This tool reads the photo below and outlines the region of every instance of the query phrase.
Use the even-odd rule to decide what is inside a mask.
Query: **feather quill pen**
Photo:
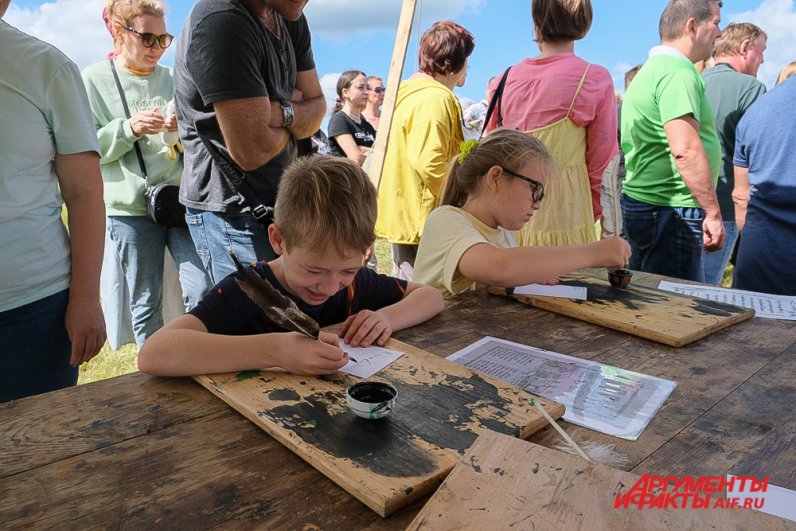
[[[239,261],[235,255],[230,253],[241,279],[235,279],[238,285],[246,296],[260,308],[273,323],[287,330],[298,332],[314,339],[319,339],[319,327],[318,323],[302,312],[294,302],[274,288],[267,280],[263,278],[252,268],[245,268]]]
[[[621,237],[623,232],[623,225],[621,213],[620,198],[621,191],[619,190],[618,173],[620,157],[618,153],[610,162],[603,173],[601,185],[601,204],[603,211],[603,217],[605,224],[605,231],[610,235]]]

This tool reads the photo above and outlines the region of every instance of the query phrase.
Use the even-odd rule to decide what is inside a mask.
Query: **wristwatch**
[[[288,104],[282,104],[281,108],[282,110],[282,127],[285,128],[291,127],[294,123],[294,109],[292,105]]]

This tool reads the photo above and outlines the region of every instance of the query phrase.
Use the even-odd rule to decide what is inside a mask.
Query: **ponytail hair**
[[[480,140],[469,140],[462,143],[459,156],[455,158],[450,167],[444,186],[444,191],[437,205],[463,206],[471,194],[478,192],[484,177],[491,167],[500,166],[512,171],[516,171],[531,162],[536,161],[547,175],[551,175],[556,167],[554,160],[544,144],[538,139],[528,134],[509,129],[499,128]]]
[[[367,78],[366,74],[364,72],[357,70],[350,70],[342,73],[338,79],[336,90],[338,96],[332,110],[331,115],[335,114],[341,110],[344,102],[342,92],[345,89],[349,89],[354,79],[361,75]]]

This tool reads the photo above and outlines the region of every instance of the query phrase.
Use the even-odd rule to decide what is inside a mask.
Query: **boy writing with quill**
[[[351,346],[383,345],[393,332],[425,321],[444,309],[443,297],[436,289],[378,274],[362,266],[363,257],[375,238],[376,190],[361,168],[347,159],[324,156],[301,158],[285,171],[280,184],[273,223],[268,228],[269,241],[280,258],[247,267],[241,266],[215,286],[196,308],[163,327],[143,345],[138,358],[139,369],[147,374],[178,376],[280,367],[294,374],[318,375],[334,373],[348,362],[348,356],[339,348],[337,335],[317,331],[318,327],[342,322],[339,335]],[[298,313],[283,295],[298,307]],[[271,285],[278,293],[270,292]]]

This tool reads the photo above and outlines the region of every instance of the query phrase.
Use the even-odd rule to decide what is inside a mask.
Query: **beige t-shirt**
[[[442,206],[431,212],[426,222],[415,262],[413,280],[433,287],[441,291],[445,296],[461,293],[475,288],[475,282],[465,277],[459,272],[458,265],[463,254],[472,246],[481,243],[487,243],[500,248],[517,247],[512,233],[502,228],[491,228],[460,208],[449,206]]]

